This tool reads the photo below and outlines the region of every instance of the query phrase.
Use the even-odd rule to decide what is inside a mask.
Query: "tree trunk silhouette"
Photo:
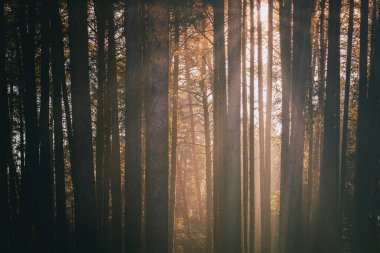
[[[143,62],[142,55],[142,35],[145,31],[141,21],[141,16],[143,15],[142,2],[138,0],[126,1],[126,40],[126,56],[127,54],[126,72],[127,82],[126,80],[125,95],[126,104],[125,113],[125,147],[126,151],[125,156],[125,241],[125,248],[126,252],[140,252],[141,243],[142,201],[141,191],[142,185],[142,136],[141,122],[142,112],[142,91],[143,87],[142,76],[142,66]]]
[[[92,161],[93,152],[91,130],[91,116],[90,105],[88,48],[87,15],[87,1],[73,1],[68,1],[69,25],[70,68],[72,88],[73,128],[73,159],[72,170],[75,199],[75,223],[76,225],[75,252],[95,252],[97,249],[97,222],[96,203],[93,160]]]
[[[169,237],[170,243],[169,248],[169,252],[174,252],[175,230],[175,205],[176,195],[177,161],[177,140],[178,118],[178,89],[179,67],[179,42],[180,38],[179,31],[179,18],[178,7],[174,6],[175,10],[174,25],[174,42],[176,51],[174,57],[173,75],[172,102],[173,106],[172,110],[171,141],[171,148],[170,181],[169,187],[170,191],[169,196]]]
[[[224,187],[222,195],[224,199],[222,204],[223,210],[223,252],[241,252],[241,198],[241,163],[240,159],[241,149],[240,144],[241,132],[240,128],[241,102],[241,93],[240,95],[241,84],[241,2],[229,0],[228,3],[228,89],[228,103],[226,149],[226,165],[225,178],[223,178],[223,185]]]
[[[147,45],[147,87],[145,96],[146,122],[146,209],[146,252],[150,253],[157,252],[168,252],[168,74],[169,70],[168,17],[168,1],[150,0],[146,2],[147,12],[147,35],[146,39]]]
[[[340,33],[340,23],[341,1],[329,1],[328,47],[327,79],[326,84],[326,101],[324,111],[324,126],[323,145],[320,178],[320,186],[316,226],[316,238],[314,246],[315,252],[338,252],[338,247],[337,221],[338,217],[338,200],[339,150],[340,107],[340,63],[340,55],[339,51],[340,43],[339,39]]]

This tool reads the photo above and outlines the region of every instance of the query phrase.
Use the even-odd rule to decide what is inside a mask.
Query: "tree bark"
[[[105,40],[106,18],[106,0],[95,0],[94,3],[97,28],[97,92],[96,119],[96,158],[95,162],[96,168],[96,186],[97,208],[98,217],[97,218],[98,240],[101,241],[103,224],[102,213],[104,190],[104,163],[105,157],[104,150],[105,146],[104,111],[104,91],[106,79],[105,66]]]
[[[291,176],[289,164],[289,129],[290,113],[289,105],[290,95],[291,65],[291,10],[291,0],[281,0],[279,9],[280,17],[281,63],[282,89],[281,121],[282,125],[281,140],[281,174],[280,189],[281,193],[280,206],[280,216],[279,239],[279,249],[280,253],[286,253],[286,237],[288,224],[290,193],[290,180]]]
[[[176,195],[177,161],[177,141],[178,119],[178,89],[179,67],[179,42],[180,38],[179,31],[179,13],[178,6],[174,6],[175,10],[174,23],[174,45],[175,49],[173,72],[172,104],[173,104],[172,114],[171,137],[171,153],[170,176],[170,182],[169,187],[170,191],[169,196],[169,237],[170,243],[169,248],[169,252],[174,252],[175,230],[175,205]]]
[[[249,112],[250,117],[249,128],[249,240],[249,251],[246,252],[254,253],[255,247],[255,173],[255,169],[254,158],[255,154],[254,143],[255,130],[254,121],[254,76],[255,72],[254,61],[254,52],[255,54],[254,45],[254,0],[250,0],[250,81]]]
[[[223,215],[221,194],[224,171],[225,171],[225,146],[227,114],[226,89],[226,77],[225,46],[224,23],[224,0],[213,0],[214,16],[214,22],[213,26],[214,34],[214,73],[213,88],[214,102],[213,106],[214,126],[214,147],[213,170],[213,212],[214,216],[213,225],[213,252],[220,252],[222,249],[222,236],[223,228],[222,219]]]
[[[169,59],[169,46],[168,41],[169,37],[168,24],[168,1],[150,0],[146,2],[147,6],[147,35],[146,39],[147,43],[147,86],[145,99],[146,119],[146,206],[146,250],[148,253],[168,251],[168,85]]]
[[[62,253],[67,252],[67,222],[66,205],[65,182],[64,152],[63,135],[63,127],[62,118],[63,114],[62,105],[62,91],[63,83],[65,83],[64,57],[62,31],[62,25],[59,12],[58,0],[53,0],[51,7],[51,29],[56,32],[51,34],[51,41],[53,46],[51,48],[51,56],[53,88],[53,103],[54,137],[54,156],[55,178],[56,186],[55,184],[56,217],[56,229],[57,233],[56,246],[56,251]]]
[[[223,182],[223,192],[222,196],[224,199],[222,204],[223,210],[223,217],[222,221],[224,225],[223,232],[223,252],[229,253],[241,251],[241,201],[241,163],[240,159],[241,151],[240,143],[241,133],[240,126],[241,104],[241,93],[240,95],[241,84],[241,2],[230,0],[228,2],[228,91],[228,103],[227,126],[226,161],[227,168]]]
[[[89,80],[88,41],[87,18],[87,1],[73,1],[68,1],[69,25],[70,70],[71,74],[73,119],[73,162],[72,166],[75,204],[75,221],[76,225],[75,252],[94,252],[98,250],[97,245],[97,218],[95,189],[93,159],[93,151],[91,131],[91,116],[90,101]]]
[[[339,150],[340,109],[340,51],[339,53],[340,42],[339,38],[340,34],[340,23],[341,1],[329,1],[328,47],[328,62],[327,71],[326,94],[326,101],[324,111],[324,128],[322,158],[321,164],[319,200],[317,213],[316,232],[316,238],[314,246],[315,252],[327,253],[328,252],[338,252],[338,233],[337,235],[338,210],[339,198],[338,200]]]
[[[126,52],[127,58],[126,69],[127,82],[126,80],[125,95],[126,104],[125,113],[125,146],[126,150],[125,157],[125,194],[126,198],[125,203],[125,251],[139,253],[141,250],[141,245],[142,199],[141,193],[142,189],[142,141],[141,137],[142,133],[141,125],[142,109],[142,91],[143,87],[142,76],[142,67],[143,62],[142,57],[142,35],[145,31],[141,21],[141,16],[143,15],[142,2],[138,0],[126,1],[126,44]]]

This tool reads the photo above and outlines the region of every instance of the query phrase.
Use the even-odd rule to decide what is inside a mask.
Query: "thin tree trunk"
[[[169,237],[170,243],[169,248],[169,252],[174,252],[175,230],[175,209],[176,191],[177,157],[177,141],[178,119],[178,89],[179,67],[179,42],[180,38],[179,31],[179,13],[178,6],[175,6],[174,29],[174,42],[175,52],[174,59],[173,82],[173,86],[172,90],[173,94],[172,100],[173,106],[172,112],[171,139],[171,154],[170,177],[170,182],[169,187],[170,191],[169,196]]]
[[[248,125],[247,98],[247,94],[246,59],[246,55],[247,27],[246,29],[247,21],[247,0],[243,0],[242,21],[242,44],[241,42],[242,53],[241,57],[242,61],[242,118],[242,130],[243,152],[243,169],[242,173],[243,187],[243,193],[242,191],[243,199],[243,204],[242,209],[243,221],[242,225],[243,229],[242,238],[243,243],[242,248],[243,252],[247,252],[248,244],[248,181],[248,135],[247,130]]]
[[[354,2],[354,0],[349,0],[349,18],[347,40],[347,53],[345,77],[345,87],[343,120],[342,135],[341,153],[340,170],[340,182],[339,209],[340,217],[339,224],[340,226],[339,231],[341,237],[343,233],[344,219],[345,213],[346,191],[346,185],[347,163],[347,153],[348,131],[348,113],[350,96],[351,74],[352,51],[353,31]]]
[[[94,2],[97,27],[97,95],[96,118],[96,184],[97,206],[97,216],[98,240],[101,241],[103,223],[102,216],[102,212],[104,192],[103,185],[104,187],[104,148],[105,144],[104,121],[104,91],[106,79],[105,66],[105,46],[106,12],[106,0],[95,0]]]
[[[111,246],[110,248],[111,252],[121,252],[122,244],[122,229],[121,206],[121,180],[120,157],[120,140],[119,131],[118,108],[118,87],[116,63],[115,29],[114,24],[114,0],[107,1],[108,39],[108,48],[107,83],[110,88],[111,114],[111,121],[112,143],[111,148],[112,152],[111,157],[111,173],[110,178],[111,182],[112,204],[111,242]]]
[[[138,27],[145,27],[139,22],[143,12],[142,8],[142,4],[140,0],[126,1],[126,44],[127,65],[126,72],[127,78],[125,92],[126,107],[125,110],[125,150],[126,148],[125,158],[125,251],[139,253],[141,249],[142,198],[141,194],[142,184],[142,141],[141,137],[142,133],[142,85],[143,87],[142,77],[143,59],[141,45],[142,47],[142,33],[146,32]]]
[[[240,143],[241,133],[240,126],[241,104],[241,96],[240,92],[241,86],[241,1],[228,0],[228,5],[228,85],[228,103],[227,126],[226,164],[228,169],[225,172],[225,176],[223,179],[223,192],[222,196],[224,200],[222,204],[223,210],[223,216],[222,221],[225,227],[223,229],[223,252],[229,253],[241,251],[241,201],[241,163],[240,159],[241,151]]]
[[[262,221],[261,225],[262,229],[261,236],[262,245],[261,248],[261,252],[266,253],[264,252],[271,253],[271,210],[270,206],[271,200],[271,145],[272,103],[272,93],[273,85],[272,81],[273,69],[272,71],[273,65],[273,0],[268,0],[268,49],[267,72],[267,88],[266,111],[265,129],[264,146],[265,151],[264,158],[264,171],[262,175],[260,183],[261,187],[261,191],[262,199],[261,197],[262,208],[261,212],[262,216]]]
[[[146,39],[147,43],[147,86],[145,99],[146,119],[146,206],[146,252],[150,253],[157,252],[168,252],[168,144],[168,85],[169,59],[169,47],[168,40],[169,36],[168,25],[168,1],[150,0],[146,2],[147,6],[147,35]]]
[[[0,116],[0,148],[2,151],[0,155],[0,201],[2,208],[0,208],[0,250],[3,252],[9,252],[9,232],[10,226],[9,219],[8,196],[8,167],[10,147],[10,132],[9,111],[8,104],[6,75],[5,64],[5,59],[6,45],[5,36],[1,36],[0,41],[0,101],[1,105]],[[5,34],[4,2],[4,0],[0,4],[0,33]]]
[[[49,6],[49,2],[45,0],[42,1],[40,18],[41,22],[41,59],[40,63],[41,85],[41,102],[39,123],[40,143],[40,158],[39,183],[39,220],[38,228],[40,231],[39,243],[41,252],[51,252],[53,249],[53,194],[51,157],[49,133],[49,93],[50,79],[49,75],[50,51],[49,25],[50,21]]]
[[[88,42],[87,19],[87,1],[73,1],[68,1],[69,27],[70,66],[72,89],[73,125],[73,165],[72,163],[75,205],[76,232],[75,249],[76,252],[94,252],[98,250],[97,245],[97,218],[95,189],[93,159],[93,151],[91,131],[91,119],[90,100],[89,81]]]
[[[250,91],[249,102],[250,106],[249,111],[250,118],[249,127],[249,251],[246,252],[254,253],[255,247],[255,171],[254,158],[255,154],[254,150],[254,127],[255,129],[254,122],[254,76],[255,72],[254,61],[254,40],[254,0],[250,0]]]

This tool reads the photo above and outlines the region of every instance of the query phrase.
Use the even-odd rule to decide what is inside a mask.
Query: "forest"
[[[349,253],[380,253],[380,0],[0,0],[0,252],[7,253]]]

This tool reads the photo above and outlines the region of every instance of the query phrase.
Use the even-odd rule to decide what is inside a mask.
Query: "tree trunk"
[[[62,31],[62,25],[59,13],[59,9],[58,0],[52,1],[51,29],[56,32],[51,34],[52,45],[51,50],[51,57],[53,85],[53,100],[54,134],[54,156],[55,178],[56,186],[55,184],[56,218],[56,230],[57,232],[56,247],[57,252],[63,253],[67,251],[67,226],[66,205],[65,182],[64,153],[63,135],[62,110],[62,91],[63,83],[65,83],[64,57]]]
[[[102,212],[104,192],[104,163],[105,157],[104,151],[105,141],[104,124],[105,126],[104,117],[104,91],[106,79],[105,66],[105,48],[106,10],[106,0],[95,0],[94,2],[97,27],[97,94],[96,117],[96,184],[97,206],[97,210],[98,218],[97,216],[98,240],[101,241],[103,224],[102,216]]]
[[[243,193],[242,191],[243,199],[243,204],[242,208],[243,222],[242,226],[243,228],[242,238],[243,242],[242,248],[243,252],[247,252],[248,244],[248,236],[247,238],[248,230],[248,135],[247,130],[248,125],[247,98],[247,93],[246,58],[246,46],[247,36],[246,34],[247,30],[246,26],[247,22],[247,0],[243,0],[242,21],[242,41],[241,45],[242,53],[241,57],[242,61],[242,118],[242,127],[243,155],[243,169],[242,173],[243,187]]]
[[[254,64],[254,0],[250,0],[250,91],[249,102],[250,106],[249,111],[250,118],[249,127],[249,188],[249,247],[249,251],[246,252],[254,253],[255,245],[255,181],[255,171],[254,158],[255,154],[254,149],[254,127],[255,129],[254,122],[254,75],[255,71]]]
[[[262,218],[261,229],[262,227],[261,236],[261,240],[262,244],[261,248],[261,252],[266,253],[264,252],[271,253],[271,210],[270,206],[271,202],[271,128],[272,120],[271,122],[272,112],[272,91],[273,87],[272,78],[273,70],[272,72],[273,64],[273,0],[268,0],[268,49],[267,72],[267,88],[266,111],[264,146],[265,151],[264,158],[264,171],[262,175],[260,183],[261,187],[261,195],[262,211],[261,209]]]
[[[348,119],[350,94],[351,76],[352,47],[353,35],[353,27],[354,5],[354,0],[349,0],[349,15],[347,47],[346,72],[345,70],[345,82],[344,105],[343,119],[341,152],[340,171],[340,178],[339,211],[340,215],[339,226],[340,224],[339,232],[342,237],[344,222],[345,209],[346,197],[346,176],[348,168],[347,167],[347,153],[348,131]]]
[[[229,253],[241,251],[241,178],[241,163],[240,159],[241,151],[240,143],[241,133],[240,129],[241,101],[241,96],[240,92],[241,86],[241,2],[230,0],[228,2],[228,91],[228,103],[227,126],[226,161],[227,168],[223,182],[223,192],[222,196],[224,199],[222,204],[223,210],[223,217],[222,221],[224,225],[223,232],[223,252]]]
[[[172,100],[173,106],[172,112],[171,139],[171,153],[170,176],[170,182],[169,187],[170,191],[169,198],[169,237],[170,243],[169,248],[169,252],[174,252],[175,230],[175,209],[176,191],[177,157],[177,141],[178,119],[178,89],[179,67],[179,42],[180,38],[179,31],[179,13],[178,6],[174,6],[175,10],[174,25],[174,47],[175,47],[173,78],[173,86],[172,90],[173,94]]]
[[[75,252],[94,252],[98,250],[97,245],[97,219],[93,159],[92,160],[93,152],[91,130],[91,115],[90,102],[89,79],[88,44],[87,17],[87,1],[73,1],[68,1],[69,25],[69,30],[70,66],[72,89],[73,127],[73,162],[72,166],[75,204],[76,233]]]
[[[142,133],[141,125],[142,109],[142,91],[143,87],[142,78],[142,42],[142,33],[146,30],[139,30],[138,27],[144,27],[139,20],[143,13],[141,1],[136,0],[132,1],[126,1],[126,44],[127,66],[125,94],[126,105],[125,112],[125,149],[126,147],[125,159],[125,251],[139,253],[141,246],[141,233],[142,211],[141,193],[142,183],[142,141],[141,137]]]
[[[298,0],[294,2],[294,11],[293,18],[294,22],[293,29],[293,48],[292,71],[291,127],[290,146],[290,164],[291,182],[290,186],[291,191],[289,207],[289,223],[287,241],[287,252],[301,252],[303,247],[296,243],[298,238],[302,238],[303,232],[302,203],[302,182],[304,143],[304,121],[305,99],[305,88],[312,83],[311,76],[311,38],[310,33],[311,23],[311,19],[314,5],[312,1],[304,1]]]
[[[19,6],[19,14],[18,16],[21,41],[23,74],[25,82],[23,94],[23,104],[25,120],[25,164],[24,171],[22,171],[21,182],[20,210],[22,227],[20,239],[24,242],[19,246],[23,252],[31,249],[31,239],[33,219],[37,213],[36,207],[32,200],[34,198],[38,200],[38,194],[37,190],[34,186],[38,179],[39,161],[39,140],[38,135],[37,114],[36,80],[35,75],[35,39],[36,17],[36,1],[28,1],[28,6],[22,1]]]
[[[214,16],[214,22],[213,26],[214,34],[214,77],[213,84],[214,102],[213,106],[214,110],[214,142],[213,177],[213,211],[214,215],[213,228],[213,252],[219,252],[222,250],[222,234],[223,230],[222,221],[223,214],[222,205],[221,193],[223,185],[223,177],[225,169],[225,146],[227,113],[226,90],[226,77],[225,46],[224,23],[224,0],[213,0]]]
[[[4,35],[0,39],[0,101],[1,105],[0,116],[0,148],[2,151],[0,155],[0,201],[2,208],[0,208],[0,250],[3,252],[9,252],[9,232],[10,226],[9,219],[8,196],[8,166],[10,147],[10,128],[9,115],[7,91],[6,73],[5,66],[5,61],[6,43],[4,34],[5,34],[4,2],[4,0],[0,4],[0,33]]]
[[[119,131],[118,108],[118,87],[116,63],[116,55],[114,18],[114,0],[107,1],[108,38],[108,60],[107,71],[108,69],[107,78],[108,84],[110,88],[111,112],[111,120],[112,144],[111,148],[112,152],[111,157],[111,173],[110,178],[111,182],[112,204],[111,244],[110,250],[113,252],[121,252],[122,244],[122,229],[121,206],[121,181],[120,158],[120,140]]]
[[[39,181],[39,209],[38,228],[40,231],[39,243],[41,252],[51,252],[53,249],[53,183],[52,167],[51,166],[49,130],[49,93],[50,79],[49,75],[50,53],[49,22],[50,24],[49,2],[45,0],[42,1],[40,18],[41,24],[41,57],[40,64],[41,86],[41,102],[39,124],[40,144],[40,167],[38,179]]]
[[[282,88],[282,99],[281,120],[282,124],[281,143],[281,174],[280,189],[281,193],[280,206],[280,216],[279,239],[279,249],[280,253],[285,253],[287,240],[286,237],[288,226],[290,191],[290,181],[291,176],[289,164],[289,129],[290,113],[289,105],[290,95],[291,65],[291,0],[281,0],[279,9],[280,15],[281,64]]]
[[[328,46],[328,62],[327,71],[326,94],[326,101],[324,111],[324,128],[322,158],[321,163],[319,200],[317,213],[316,232],[316,238],[314,246],[315,252],[327,253],[328,252],[338,252],[338,236],[337,231],[338,217],[338,207],[339,201],[338,197],[339,153],[339,139],[340,117],[340,54],[339,50],[340,43],[339,39],[340,33],[340,23],[341,1],[329,1]]]
[[[147,74],[146,105],[145,103],[146,115],[146,202],[146,250],[148,253],[168,251],[168,83],[169,61],[169,47],[168,40],[169,36],[168,25],[168,1],[149,0],[147,3]]]

